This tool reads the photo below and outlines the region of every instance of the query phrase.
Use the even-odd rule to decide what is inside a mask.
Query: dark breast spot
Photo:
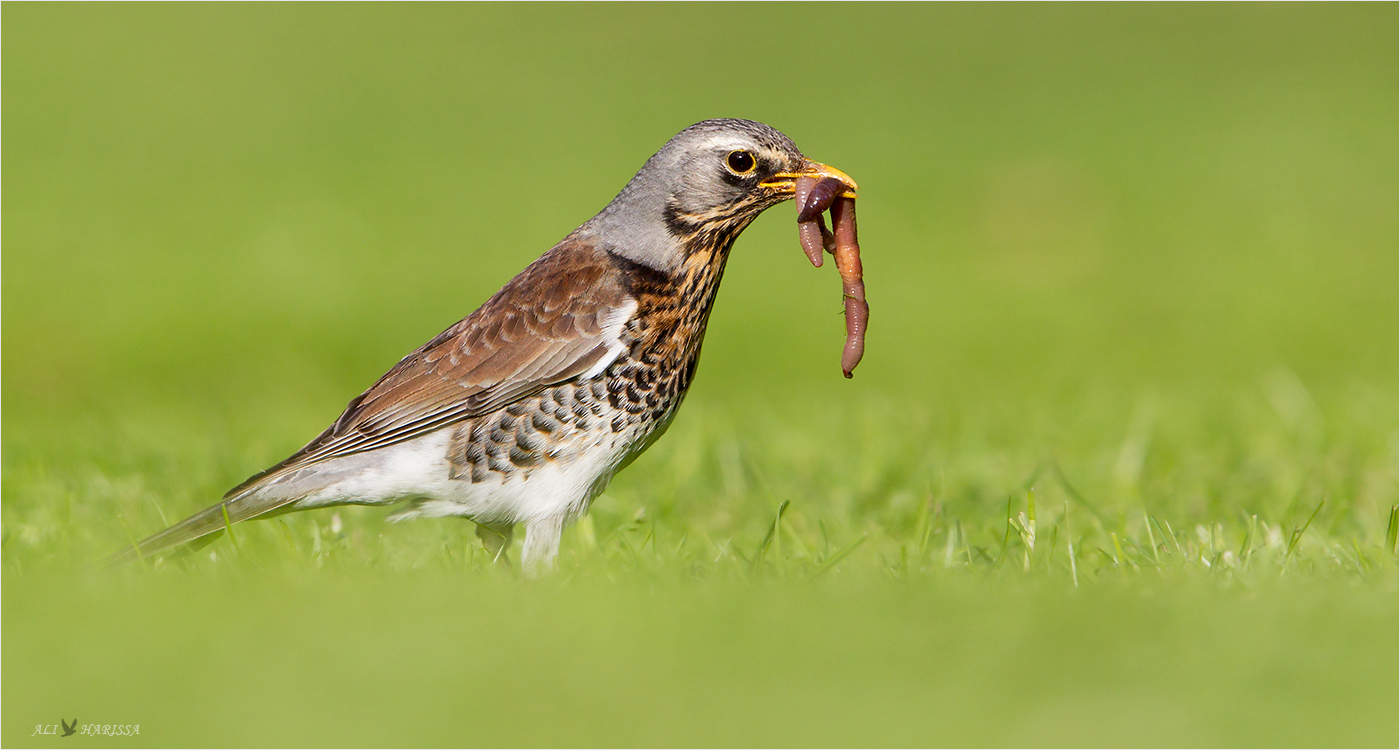
[[[562,426],[558,420],[542,411],[533,415],[531,419],[532,426],[537,430],[544,433],[553,433]]]
[[[542,459],[538,453],[521,449],[518,447],[511,449],[509,453],[510,462],[517,467],[531,467],[536,466],[542,463]]]
[[[533,453],[537,453],[543,450],[546,444],[546,440],[538,433],[522,429],[516,433],[515,440],[517,446],[522,449]]]

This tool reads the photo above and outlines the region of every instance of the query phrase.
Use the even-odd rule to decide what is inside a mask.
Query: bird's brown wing
[[[225,496],[234,498],[274,477],[308,465],[405,441],[452,423],[495,410],[589,371],[618,354],[617,330],[629,310],[630,299],[606,253],[568,239],[526,269],[476,311],[400,361],[374,385],[354,399],[332,426],[288,459],[250,478]]]
[[[277,512],[295,501],[296,497],[258,494],[255,490],[287,474],[330,459],[400,443],[460,420],[487,413],[604,365],[621,351],[617,333],[634,307],[612,256],[584,242],[566,239],[516,277],[479,309],[403,359],[369,389],[354,399],[332,426],[286,460],[248,479],[225,495],[224,500],[107,557],[108,564],[121,564],[196,540],[211,539],[233,523]]]

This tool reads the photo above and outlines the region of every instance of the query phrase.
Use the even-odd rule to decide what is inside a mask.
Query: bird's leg
[[[493,561],[498,562],[509,567],[509,559],[507,555],[507,551],[513,538],[513,524],[503,524],[491,525],[478,522],[475,532]]]
[[[562,513],[540,519],[536,519],[527,523],[525,540],[522,553],[523,565],[526,575],[532,578],[538,577],[552,570],[559,547],[564,517]]]

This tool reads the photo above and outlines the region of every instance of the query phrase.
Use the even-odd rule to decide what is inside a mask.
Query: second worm
[[[869,310],[865,297],[862,266],[857,238],[854,199],[842,197],[836,199],[831,207],[835,240],[834,256],[838,270],[842,278],[847,337],[841,363],[844,376],[851,379],[854,369],[863,357]]]

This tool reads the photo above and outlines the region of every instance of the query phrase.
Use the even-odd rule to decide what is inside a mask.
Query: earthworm
[[[812,221],[817,218],[831,206],[836,197],[848,190],[849,186],[840,180],[833,177],[825,177],[812,186],[808,195],[805,200],[799,201],[798,207],[799,213],[798,222]]]
[[[869,308],[865,298],[862,267],[856,229],[855,199],[843,196],[837,198],[831,207],[835,242],[833,253],[838,270],[842,278],[846,328],[847,334],[841,364],[844,376],[851,379],[853,371],[863,356],[869,313]]]
[[[818,180],[812,177],[802,177],[795,181],[795,201],[799,214],[799,236],[803,249],[815,267],[821,267],[823,261],[822,254],[823,247],[828,252],[834,252],[834,236],[826,228],[822,213],[828,210],[836,196],[848,189],[848,185],[837,179],[828,177]]]
[[[799,215],[799,237],[804,251],[816,268],[822,266],[822,248],[834,255],[842,280],[847,335],[842,357],[843,374],[849,379],[863,355],[869,308],[865,300],[862,265],[859,254],[853,198],[841,196],[850,187],[836,178],[799,177],[795,182],[795,201]],[[830,208],[835,234],[827,230],[821,214]]]
[[[815,220],[800,220],[809,195],[819,181],[813,177],[800,177],[795,180],[795,202],[799,215],[799,238],[804,251],[814,267],[820,268],[823,263],[823,240],[826,233],[819,213]]]

